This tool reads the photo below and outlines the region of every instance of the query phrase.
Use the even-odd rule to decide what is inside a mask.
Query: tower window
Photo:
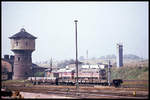
[[[16,46],[18,46],[18,42],[16,42]]]
[[[26,43],[26,47],[28,45],[27,41]]]
[[[29,74],[26,72],[23,74],[26,76]]]
[[[8,71],[8,70],[5,66],[3,69],[4,74],[5,73],[9,72]]]
[[[20,57],[18,57],[18,61],[20,61]]]

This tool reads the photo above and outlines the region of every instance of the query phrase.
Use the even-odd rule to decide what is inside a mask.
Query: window
[[[7,73],[8,71],[6,67],[4,67],[3,70],[4,73]]]
[[[59,73],[53,73],[54,77],[59,77]]]
[[[29,74],[26,72],[23,74],[26,76]]]
[[[20,57],[18,57],[18,61],[20,61]]]
[[[16,42],[16,46],[18,46],[18,42]]]
[[[27,41],[26,43],[26,47],[28,45]]]

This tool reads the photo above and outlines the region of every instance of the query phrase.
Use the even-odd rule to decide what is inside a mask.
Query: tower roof
[[[17,33],[10,37],[9,36],[10,39],[23,38],[34,39],[38,38],[34,36],[25,31],[25,29],[23,27],[20,31],[20,32]]]

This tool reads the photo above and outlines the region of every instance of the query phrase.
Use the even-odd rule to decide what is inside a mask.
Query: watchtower
[[[32,53],[35,49],[35,39],[37,38],[27,32],[26,31],[23,27],[20,31],[21,32],[19,32],[14,35],[8,38],[12,39],[11,40],[11,49],[14,53],[15,54],[14,67],[14,72],[13,79],[16,80],[26,79],[30,76],[31,76],[32,58]]]

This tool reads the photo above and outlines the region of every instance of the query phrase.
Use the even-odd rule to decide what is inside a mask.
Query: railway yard
[[[10,91],[19,91],[23,98],[54,98],[52,99],[61,98],[69,99],[71,98],[75,99],[88,98],[96,98],[94,99],[100,98],[119,99],[148,99],[149,97],[149,90],[148,85],[149,85],[148,81],[138,80],[131,80],[133,81],[124,80],[124,82],[121,86],[116,88],[113,86],[107,86],[93,85],[88,84],[84,85],[83,84],[79,85],[79,89],[80,90],[76,91],[76,86],[60,85],[50,85],[46,84],[34,85],[28,81],[19,82],[9,81],[4,81],[2,82],[2,86],[6,89]],[[1,98],[5,98],[7,97],[3,97]],[[12,98],[11,96],[10,98]]]

